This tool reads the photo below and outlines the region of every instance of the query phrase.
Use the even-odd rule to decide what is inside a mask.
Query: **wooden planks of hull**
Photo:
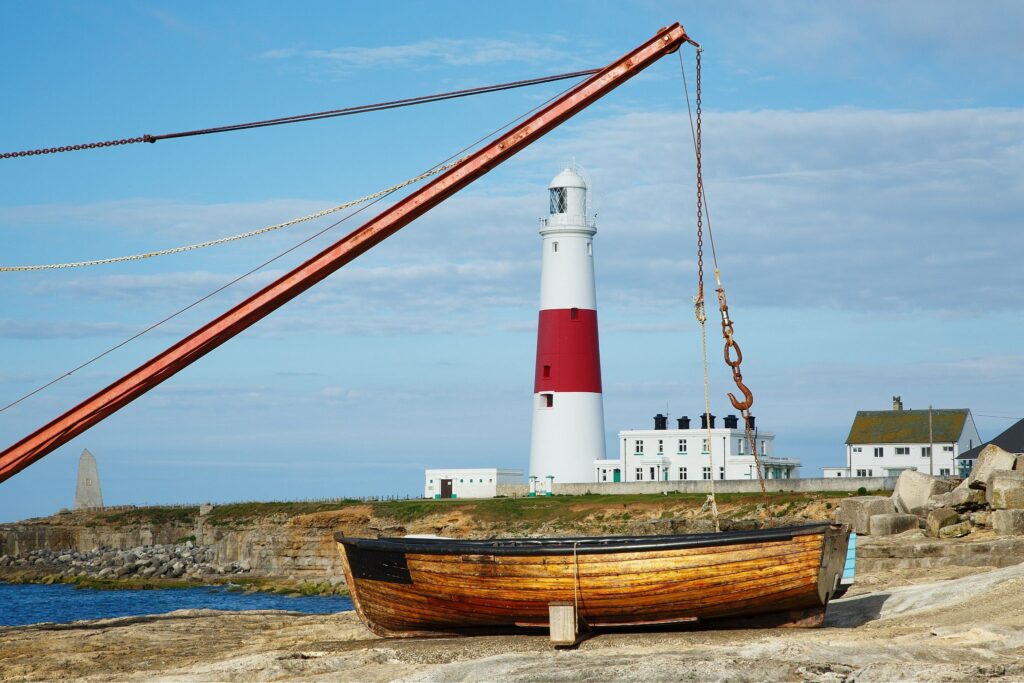
[[[584,623],[604,627],[734,619],[759,619],[766,624],[789,621],[803,626],[819,623],[842,566],[835,557],[844,556],[848,530],[831,525],[797,528],[791,535],[779,530],[707,537],[657,537],[653,539],[574,539],[530,540],[519,547],[507,541],[486,542],[375,540],[337,538],[354,604],[361,618],[377,634],[395,636],[465,634],[513,630],[518,625],[544,625],[547,621],[549,602],[567,601],[575,604]]]

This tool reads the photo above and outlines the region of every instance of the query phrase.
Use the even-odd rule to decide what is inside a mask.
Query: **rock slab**
[[[914,515],[898,513],[885,513],[871,516],[869,522],[870,536],[894,535],[912,530],[918,529],[920,524],[920,519]]]
[[[990,507],[994,509],[1024,509],[1024,471],[1015,471],[995,470],[987,481],[986,495]]]
[[[933,496],[950,492],[954,485],[949,481],[913,470],[903,470],[898,479],[892,497],[893,504],[898,512],[923,516],[927,513],[929,506],[929,499]]]
[[[1015,454],[1008,452],[997,446],[990,444],[981,450],[976,460],[971,473],[966,480],[970,488],[979,489],[984,489],[988,478],[994,470],[1010,470],[1014,468],[1017,458]]]
[[[957,524],[960,520],[959,514],[951,508],[946,507],[933,510],[928,513],[925,523],[925,530],[927,535],[933,537],[939,537],[939,533],[942,528],[953,524]]]
[[[1001,535],[1024,535],[1024,510],[1018,509],[1004,509],[992,511],[992,525],[995,532]]]
[[[839,503],[835,516],[836,523],[848,524],[853,532],[860,534],[870,534],[870,520],[872,516],[894,513],[894,508],[892,498],[881,496],[859,496],[848,498]]]

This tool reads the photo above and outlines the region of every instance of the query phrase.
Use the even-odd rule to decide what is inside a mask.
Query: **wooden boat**
[[[354,538],[335,533],[355,610],[365,624],[378,635],[396,637],[468,635],[547,627],[550,603],[572,603],[583,625],[597,629],[699,622],[727,626],[819,626],[827,604],[838,586],[844,567],[849,531],[845,525],[821,524],[771,529],[666,536],[472,540],[429,538]]]

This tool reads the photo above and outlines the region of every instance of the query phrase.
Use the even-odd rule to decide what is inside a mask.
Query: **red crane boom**
[[[676,23],[659,31],[654,37],[566,93],[512,130],[471,155],[459,164],[381,213],[307,261],[110,385],[0,453],[0,482],[4,481],[150,390],[330,275],[542,136],[664,56],[675,51],[685,42],[694,44],[680,24]]]

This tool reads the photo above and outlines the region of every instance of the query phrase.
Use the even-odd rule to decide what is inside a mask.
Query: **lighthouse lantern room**
[[[530,479],[550,488],[550,484],[593,481],[593,462],[605,458],[605,440],[593,257],[594,222],[588,217],[587,184],[580,172],[567,167],[550,182],[550,212],[540,228],[543,245],[540,308],[539,314],[530,467]]]

